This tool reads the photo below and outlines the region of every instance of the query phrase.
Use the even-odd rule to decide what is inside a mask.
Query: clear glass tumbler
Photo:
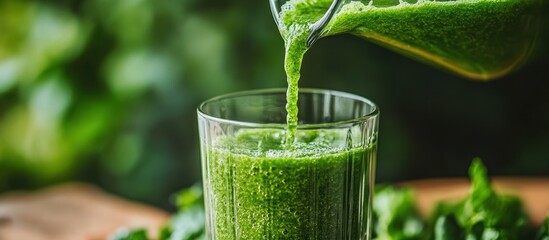
[[[234,93],[210,99],[199,106],[198,112],[208,239],[221,240],[243,239],[247,240],[270,239],[344,239],[355,240],[370,239],[371,218],[378,125],[378,109],[370,100],[351,94],[331,90],[299,89],[299,121],[295,141],[287,144],[286,105],[285,89],[270,89]]]

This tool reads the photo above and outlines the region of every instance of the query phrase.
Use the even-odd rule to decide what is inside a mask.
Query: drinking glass
[[[295,142],[287,142],[286,105],[285,89],[269,89],[233,93],[208,100],[201,104],[198,109],[203,181],[205,198],[207,233],[208,239],[220,240],[233,239],[312,239],[344,239],[355,240],[370,239],[373,191],[378,128],[378,108],[369,100],[352,94],[330,90],[300,89],[298,105],[299,111],[299,123],[297,127]]]

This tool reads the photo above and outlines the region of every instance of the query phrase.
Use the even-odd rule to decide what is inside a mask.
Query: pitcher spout
[[[331,5],[330,7],[321,19],[320,19],[312,25],[311,26],[311,30],[306,42],[308,48],[310,48],[322,35],[324,31],[324,29],[336,12],[339,6],[344,0],[334,0]]]

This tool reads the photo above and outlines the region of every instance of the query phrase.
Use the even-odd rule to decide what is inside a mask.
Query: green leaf
[[[170,228],[172,232],[170,235],[169,240],[195,240],[204,239],[205,227],[205,214],[203,206],[196,205],[187,208],[184,211],[180,212],[171,219]]]
[[[538,240],[549,240],[549,215],[548,215],[537,235],[535,239]]]
[[[472,182],[468,197],[464,200],[456,204],[445,204],[438,207],[434,218],[437,224],[442,224],[446,215],[452,214],[456,217],[458,225],[465,234],[465,239],[470,240],[486,240],[509,239],[532,239],[531,235],[531,230],[528,223],[528,217],[524,210],[521,202],[519,198],[514,196],[500,195],[495,192],[490,183],[486,169],[481,160],[477,158],[473,160],[469,170],[470,177]],[[444,233],[439,231],[449,231],[449,229],[437,229],[435,226],[434,233],[435,240],[443,239]],[[444,224],[439,227],[449,227]]]
[[[434,228],[434,238],[437,240],[460,240],[464,239],[464,230],[459,224],[457,219],[455,215],[450,214],[448,215],[444,215],[439,217],[436,222]]]
[[[111,236],[110,240],[148,240],[147,233],[145,229],[138,229],[132,230],[122,229],[124,230],[120,230],[117,232],[112,236]]]
[[[167,226],[165,226],[161,228],[159,234],[158,240],[168,240],[170,237],[172,233],[172,230]]]
[[[176,204],[180,211],[172,217],[168,226],[161,231],[159,239],[162,240],[198,240],[205,239],[205,218],[204,199],[202,189],[200,184],[195,184],[195,185],[178,193],[176,199]]]
[[[176,204],[180,212],[183,211],[188,208],[198,205],[203,205],[203,200],[204,202],[202,188],[200,184],[196,184],[191,187],[183,190],[178,193],[176,199]]]
[[[414,195],[412,190],[407,188],[402,188],[400,189],[389,186],[385,187],[377,187],[374,197],[373,209],[374,215],[374,233],[375,239],[381,240],[384,239],[397,239],[401,240],[414,239],[420,239],[424,228],[424,225],[419,216],[415,207]]]

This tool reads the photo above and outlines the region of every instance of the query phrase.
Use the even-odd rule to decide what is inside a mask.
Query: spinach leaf
[[[196,184],[190,188],[180,191],[176,196],[176,204],[178,207],[178,213],[174,214],[169,222],[169,223],[160,230],[157,240],[201,240],[206,239],[205,234],[205,216],[203,192],[201,186]],[[138,229],[134,230],[122,230],[115,233],[111,238],[111,240],[148,240],[147,233],[145,229]]]
[[[538,240],[549,240],[549,215],[548,215],[544,222],[543,226],[542,226],[537,235],[535,239]]]
[[[377,186],[375,195],[373,202],[374,224],[373,232],[375,240],[390,240],[394,239],[399,240],[412,240],[421,239],[424,229],[424,225],[419,216],[415,207],[414,195],[412,189],[404,188],[399,189],[391,186]]]
[[[435,234],[434,238],[438,240],[461,240],[465,239],[464,237],[465,233],[463,228],[459,224],[456,216],[452,214],[447,214],[449,215],[444,215],[439,217],[436,222],[434,226],[434,234]]]
[[[112,236],[111,236],[110,240],[148,240],[147,233],[145,229],[139,229],[131,230],[123,229],[118,231]]]
[[[177,194],[176,203],[179,209],[179,212],[173,216],[169,223],[160,233],[159,240],[200,240],[205,239],[205,216],[203,192],[200,185],[195,185],[190,188],[183,190]]]
[[[528,217],[524,210],[521,202],[519,198],[514,196],[500,195],[495,192],[490,183],[486,169],[480,159],[474,159],[470,167],[469,172],[472,183],[468,196],[464,201],[453,204],[447,204],[439,206],[435,212],[435,227],[432,235],[434,240],[451,239],[444,236],[451,236],[450,231],[465,232],[465,239],[470,240],[528,239],[532,239],[531,230],[528,224]],[[444,219],[454,215],[457,221],[457,226],[453,224],[448,225],[449,219]],[[440,224],[439,228],[436,224]]]

